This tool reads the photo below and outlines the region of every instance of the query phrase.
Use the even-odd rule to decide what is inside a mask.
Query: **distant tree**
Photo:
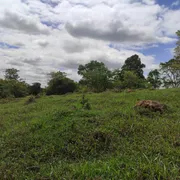
[[[10,87],[9,89],[9,84],[6,80],[0,79],[0,98],[6,98],[10,96],[11,96]]]
[[[58,71],[59,72],[53,72],[49,74],[50,78],[50,80],[49,80],[46,94],[49,95],[54,95],[52,94],[58,95],[65,94],[69,92],[74,92],[76,89],[76,85],[74,81],[66,77],[66,74],[62,72]]]
[[[112,77],[113,81],[119,81],[123,79],[123,78],[122,74],[121,69],[115,69],[112,73]]]
[[[29,93],[29,88],[28,84],[24,83],[26,82],[22,82],[12,79],[14,80],[0,80],[0,96],[1,98],[14,97],[16,98],[21,97],[27,96]]]
[[[152,85],[152,87],[156,89],[160,87],[162,83],[161,81],[160,72],[156,69],[151,71],[150,71],[148,75],[147,81]]]
[[[164,63],[160,63],[160,70],[162,75],[163,83],[164,87],[168,87],[167,88],[171,87],[176,88],[176,87],[180,87],[180,61],[178,60],[173,59],[169,60],[170,61]]]
[[[25,82],[20,80],[20,78],[18,74],[19,70],[12,68],[10,69],[6,69],[5,72],[5,80],[1,80],[0,83],[0,97],[5,98],[10,96],[13,97],[17,98],[19,97],[23,97],[29,94],[29,85]]]
[[[145,88],[145,80],[138,77],[137,74],[132,71],[126,71],[124,72],[123,81],[121,81],[120,85],[123,89],[127,88],[134,89],[141,88]]]
[[[37,95],[41,92],[41,84],[37,82],[35,83],[33,83],[30,87],[30,94]]]
[[[18,74],[19,70],[12,68],[10,69],[6,69],[5,72],[5,79],[10,80],[18,80],[19,79],[19,75]]]
[[[180,30],[176,32],[177,36],[178,36],[177,47],[175,49],[175,59],[180,61]]]
[[[121,70],[122,68],[121,73],[121,77],[123,78],[125,70],[126,71],[130,71],[134,72],[137,76],[138,77],[142,79],[145,79],[143,73],[143,68],[145,68],[145,65],[141,63],[141,60],[138,55],[137,56],[136,54],[126,59],[125,63],[122,67]]]
[[[84,65],[80,65],[78,69],[78,74],[82,76],[82,79],[80,80],[80,84],[84,84],[85,85],[89,88],[96,92],[101,92],[111,87],[111,71],[106,67],[104,63],[96,61],[91,61],[91,62]]]

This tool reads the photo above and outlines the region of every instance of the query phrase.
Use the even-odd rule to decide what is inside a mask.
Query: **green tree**
[[[37,95],[41,92],[41,84],[37,82],[35,83],[33,83],[30,87],[30,94]]]
[[[113,81],[119,81],[123,79],[123,78],[122,74],[121,69],[115,69],[112,73],[112,77]]]
[[[180,30],[176,32],[177,36],[178,36],[177,47],[175,49],[175,59],[180,61]]]
[[[134,89],[141,88],[145,88],[145,80],[138,77],[137,74],[132,71],[125,71],[124,73],[123,80],[120,84],[121,88],[125,89],[126,88]]]
[[[10,96],[11,96],[11,94],[8,81],[1,79],[0,80],[0,98],[6,98]]]
[[[10,80],[8,81],[10,89],[11,94],[12,94],[15,98],[24,97],[28,95],[29,95],[29,86],[26,82],[22,81],[18,81],[13,79],[14,80]]]
[[[58,71],[59,72],[53,72],[49,74],[50,78],[50,80],[49,80],[46,94],[49,95],[55,94],[58,95],[65,94],[69,92],[74,92],[76,89],[76,85],[74,81],[66,77],[66,74],[62,72]]]
[[[180,61],[178,60],[173,59],[169,60],[170,61],[164,63],[160,63],[160,70],[162,74],[163,83],[164,87],[168,87],[167,88],[171,87],[176,88],[176,87],[180,87]]]
[[[29,93],[29,85],[24,82],[21,82],[13,79],[11,80],[0,80],[0,96],[1,98],[14,97],[16,98],[21,97],[27,96]]]
[[[80,65],[78,69],[78,74],[82,76],[82,79],[80,80],[80,84],[86,85],[92,90],[96,92],[101,92],[111,87],[111,71],[106,67],[104,63],[96,61],[91,61],[91,62],[84,65]]]
[[[144,79],[145,79],[143,73],[143,68],[145,68],[145,65],[141,63],[141,60],[138,55],[136,55],[136,54],[126,59],[125,63],[122,67],[120,78],[121,76],[123,79],[124,75],[124,72],[127,71],[131,71],[135,73],[139,78]]]
[[[150,71],[148,75],[147,81],[152,85],[152,87],[156,89],[160,87],[162,83],[161,81],[160,72],[156,69],[151,71]]]
[[[5,72],[5,79],[10,80],[18,80],[19,79],[19,75],[18,74],[19,70],[12,68],[8,69],[6,69]]]

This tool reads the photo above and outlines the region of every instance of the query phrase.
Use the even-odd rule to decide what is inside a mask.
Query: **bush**
[[[28,95],[29,93],[28,85],[24,82],[22,82],[15,80],[0,80],[0,97],[2,98],[13,97],[17,98],[20,97],[24,97]]]
[[[90,104],[88,99],[86,99],[84,94],[83,94],[81,102],[82,106],[83,109],[90,110],[91,108]]]
[[[67,78],[65,74],[61,72],[55,72],[57,73],[52,73],[50,74],[51,78],[51,79],[48,84],[46,95],[58,95],[65,94],[70,92],[74,92],[76,89],[76,85],[74,81],[68,78]]]

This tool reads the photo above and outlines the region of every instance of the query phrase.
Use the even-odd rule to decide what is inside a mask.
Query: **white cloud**
[[[180,0],[178,0],[172,3],[173,8],[175,6],[176,6],[180,5]]]
[[[164,21],[162,25],[162,27],[164,31],[166,36],[171,36],[176,34],[174,33],[178,32],[176,31],[180,29],[180,23],[179,19],[180,15],[180,10],[171,10],[167,11],[164,15]]]
[[[0,0],[0,41],[20,47],[17,49],[0,49],[1,62],[0,75],[2,77],[4,69],[11,67],[19,69],[21,77],[31,83],[35,81],[39,81],[45,86],[48,72],[61,70],[67,72],[68,76],[76,80],[80,78],[77,74],[77,69],[78,65],[87,63],[91,60],[96,60],[103,61],[108,67],[112,69],[120,67],[124,62],[126,58],[134,54],[138,54],[146,65],[146,72],[157,66],[154,54],[146,56],[138,50],[157,46],[161,43],[175,42],[174,35],[180,26],[179,22],[180,10],[171,10],[166,7],[158,5],[155,0],[88,0],[84,1],[80,0],[50,0],[41,2],[40,0],[27,0],[23,2],[19,0]]]
[[[29,17],[31,16],[26,16],[18,14],[13,12],[7,11],[5,11],[4,15],[1,19],[0,17],[0,26],[6,28],[17,30],[27,33],[32,34],[48,34],[50,33],[48,28],[40,23],[39,21],[38,23],[38,19],[34,18]]]

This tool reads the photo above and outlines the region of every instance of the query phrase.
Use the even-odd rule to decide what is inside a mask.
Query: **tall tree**
[[[177,47],[175,49],[175,59],[180,61],[180,30],[176,32],[177,36],[178,36]]]
[[[80,80],[80,84],[83,84],[88,86],[88,87],[96,92],[100,92],[106,90],[108,88],[110,88],[111,84],[110,77],[111,79],[111,71],[109,71],[107,67],[106,67],[104,63],[96,61],[91,61],[91,62],[84,65],[80,65],[78,69],[78,74],[82,76],[82,79]]]
[[[152,85],[152,87],[156,89],[160,87],[162,83],[161,81],[160,72],[156,69],[151,71],[150,71],[148,75],[147,81]]]
[[[143,70],[144,67],[145,69],[145,65],[141,63],[141,60],[138,55],[136,55],[136,54],[126,59],[125,63],[122,67],[121,69],[122,69],[121,73],[123,74],[121,75],[123,78],[123,75],[125,71],[131,71],[135,73],[139,78],[144,79]]]
[[[11,69],[6,69],[5,72],[5,79],[10,80],[18,80],[19,78],[18,72],[20,71],[14,68],[9,68]]]
[[[170,61],[164,63],[160,63],[160,70],[162,74],[163,78],[163,83],[165,87],[180,87],[180,61],[178,60],[173,59],[169,60]]]
[[[66,74],[62,72],[58,71],[59,72],[53,72],[49,74],[50,78],[49,83],[48,81],[47,93],[45,94],[50,95],[54,94],[58,95],[65,94],[69,92],[74,92],[76,89],[76,85],[74,81],[66,77]]]

